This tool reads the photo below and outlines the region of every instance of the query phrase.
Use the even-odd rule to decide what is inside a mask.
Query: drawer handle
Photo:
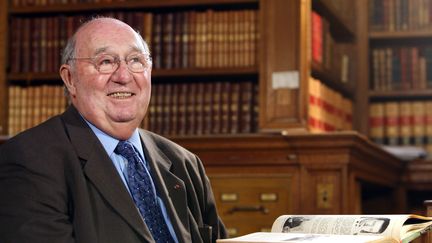
[[[260,212],[263,214],[267,214],[269,213],[269,209],[261,205],[257,206],[235,206],[228,210],[228,214],[233,214],[237,212]]]

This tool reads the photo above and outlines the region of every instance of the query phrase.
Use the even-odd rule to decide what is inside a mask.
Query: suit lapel
[[[108,156],[97,138],[73,106],[72,106],[61,116],[65,123],[66,131],[68,132],[71,142],[75,148],[77,154],[83,162],[83,169],[85,174],[94,185],[100,193],[107,201],[132,228],[148,241],[153,241],[150,233],[138,212],[133,201],[120,178],[111,160]]]
[[[164,202],[168,213],[176,233],[179,242],[192,242],[191,235],[190,235],[187,206],[186,189],[183,181],[172,173],[170,170],[171,166],[171,162],[158,147],[154,144],[154,140],[150,138],[145,132],[140,131],[140,135],[143,142],[144,153],[151,168],[152,177],[157,188],[158,193]]]

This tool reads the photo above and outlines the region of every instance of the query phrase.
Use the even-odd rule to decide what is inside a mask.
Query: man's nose
[[[113,80],[117,82],[127,82],[131,80],[132,75],[125,60],[119,60],[118,64],[116,65],[118,66],[116,70],[114,72],[112,76]]]

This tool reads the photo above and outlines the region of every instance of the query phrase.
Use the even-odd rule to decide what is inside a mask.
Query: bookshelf
[[[40,101],[41,108],[34,107],[35,103],[31,101],[39,89],[47,85],[61,87],[61,81],[56,71],[59,64],[59,53],[66,40],[78,26],[80,21],[96,15],[106,15],[120,18],[142,33],[151,46],[154,66],[152,76],[155,86],[162,87],[151,104],[159,104],[150,108],[150,113],[143,126],[151,130],[162,125],[153,122],[161,122],[165,125],[178,126],[175,118],[166,122],[155,116],[175,117],[180,111],[189,112],[191,104],[179,104],[180,95],[176,89],[182,84],[190,86],[196,91],[190,95],[198,102],[202,101],[202,87],[210,91],[226,87],[230,90],[222,90],[230,99],[241,101],[237,97],[244,93],[236,83],[248,83],[253,87],[243,90],[251,92],[243,96],[253,98],[257,96],[258,74],[257,56],[259,0],[223,1],[171,1],[167,0],[158,2],[150,1],[121,1],[85,3],[49,4],[42,5],[40,1],[21,1],[21,3],[31,2],[31,5],[10,4],[8,13],[9,25],[2,26],[10,29],[10,37],[11,49],[7,67],[2,83],[9,87],[9,94],[15,94],[18,90],[19,97],[11,98],[3,103],[8,107],[12,107],[3,122],[9,129],[5,133],[12,135],[19,131],[37,124],[40,120],[31,121],[36,113],[42,113],[42,121],[52,115],[38,111],[46,108]],[[213,112],[213,108],[192,104],[192,111],[186,114],[201,123],[208,122],[212,125],[200,124],[200,126],[220,126],[221,120],[229,115],[238,115],[236,109],[247,105],[248,109],[247,119],[249,130],[243,132],[249,133],[256,132],[257,117],[255,103],[235,104],[226,103],[218,105],[218,110]],[[211,118],[205,121],[204,109],[211,109]],[[228,124],[230,132],[241,132],[232,128],[240,126]],[[172,98],[163,94],[165,88],[173,94]],[[210,100],[211,104],[221,101],[222,96]],[[169,135],[185,135],[177,131],[170,131]],[[199,135],[204,132],[197,128],[197,132],[186,135]],[[64,99],[56,102],[63,108]],[[214,129],[215,134],[223,129]],[[5,47],[3,53],[8,54]]]
[[[432,133],[430,108],[431,94],[430,80],[432,67],[430,64],[432,60],[430,53],[432,49],[429,43],[432,39],[431,24],[428,11],[432,3],[428,1],[410,1],[388,0],[381,1],[369,0],[363,2],[359,12],[366,24],[358,35],[363,36],[360,42],[359,72],[363,74],[359,78],[359,83],[362,83],[359,93],[368,94],[359,101],[364,110],[370,110],[368,117],[361,120],[359,131],[370,136],[376,142],[393,145],[413,145],[423,147],[430,153],[432,149]]]
[[[354,100],[355,78],[349,78],[349,82],[341,80],[340,70],[314,63],[310,60],[311,10],[323,16],[329,27],[329,33],[336,42],[352,43],[356,36],[350,21],[346,22],[346,16],[341,14],[346,10],[345,1],[333,1],[325,0],[313,1],[211,0],[183,0],[179,1],[165,0],[156,2],[152,1],[122,1],[75,3],[60,4],[56,3],[43,5],[41,1],[7,1],[3,10],[8,21],[2,22],[1,26],[9,36],[1,36],[4,43],[0,51],[4,57],[6,69],[1,72],[0,82],[5,88],[3,97],[8,97],[8,89],[12,86],[26,87],[51,86],[60,86],[61,82],[57,73],[58,53],[67,38],[77,26],[79,21],[95,15],[109,15],[121,18],[143,33],[150,45],[154,61],[153,76],[153,84],[166,84],[176,90],[181,83],[188,84],[198,83],[195,89],[199,89],[201,85],[217,90],[222,86],[229,89],[238,90],[235,83],[249,82],[252,86],[250,93],[244,95],[255,99],[247,104],[249,129],[240,133],[278,132],[285,130],[305,132],[309,130],[308,88],[311,76],[321,81],[327,87],[350,101]],[[2,109],[3,115],[0,123],[3,129],[0,133],[12,135],[25,128],[33,126],[38,122],[28,123],[34,115],[35,107],[30,107],[28,112],[24,111],[26,118],[18,118],[25,121],[13,121],[14,110]],[[224,123],[221,118],[237,114],[236,110],[246,105],[225,103],[220,105],[223,111],[214,111],[210,120],[214,124]],[[189,109],[173,101],[181,96],[175,92],[175,97],[162,103],[174,103],[169,107],[162,108],[172,114]],[[183,45],[185,33],[188,45],[195,40],[195,53],[177,54],[184,49],[175,46],[179,38]],[[143,126],[152,130],[156,115],[162,112],[156,106],[150,109],[150,113]],[[9,107],[9,102],[21,110],[20,104],[33,102],[3,98],[0,102],[0,107]],[[196,115],[208,108],[195,106],[194,113],[198,122],[205,120],[205,115]],[[241,89],[238,94],[228,91],[228,100],[242,100],[237,97],[245,93]],[[229,128],[209,133],[239,133],[228,124]],[[185,136],[175,131],[164,135],[177,136]],[[33,90],[23,96],[34,97]],[[209,102],[214,103],[222,99],[217,97]],[[180,28],[187,28],[191,22],[194,30]],[[350,60],[354,64],[356,56],[352,56]],[[164,124],[178,122],[164,120]],[[54,31],[43,31],[51,26]],[[19,128],[14,129],[15,123],[21,124]],[[206,132],[198,132],[189,135],[199,135]],[[240,121],[240,118],[233,118],[233,122]],[[157,103],[156,97],[151,104]],[[228,113],[223,113],[228,106]],[[35,43],[34,39],[42,40]],[[6,47],[7,41],[11,45]],[[163,21],[162,25],[157,21]]]
[[[380,144],[406,145],[423,147],[430,153],[431,149],[430,142],[431,129],[430,106],[432,91],[428,84],[430,69],[428,65],[430,59],[426,52],[432,39],[432,23],[424,17],[430,15],[424,11],[431,8],[432,1],[377,0],[363,0],[357,2],[359,24],[357,29],[358,43],[358,84],[356,94],[356,102],[357,110],[368,111],[369,115],[359,116],[357,122],[358,131],[369,136],[370,139]],[[407,162],[401,182],[401,187],[405,192],[405,212],[425,214],[424,207],[422,201],[428,199],[431,191],[426,175],[429,171],[429,159],[419,159],[421,160]],[[402,71],[394,67],[402,66],[402,55],[405,55],[404,73],[409,73],[411,77],[402,78]],[[400,54],[402,50],[412,55]],[[411,66],[411,70],[407,71],[406,66]],[[403,79],[407,84],[401,85]],[[387,62],[387,66],[382,64]]]
[[[355,67],[357,62],[357,58],[355,50],[357,47],[357,36],[355,23],[356,15],[356,11],[351,7],[352,3],[348,1],[331,0],[312,1],[310,17],[311,19],[309,28],[311,33],[310,52],[307,66],[309,70],[311,78],[308,83],[309,87],[308,110],[308,117],[309,131],[318,133],[348,130],[354,130],[352,115],[355,109],[357,80]]]

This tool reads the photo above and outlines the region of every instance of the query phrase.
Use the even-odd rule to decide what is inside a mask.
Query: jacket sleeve
[[[0,242],[16,243],[24,243],[28,242],[37,243],[47,242],[66,243],[74,243],[73,232],[68,213],[67,199],[68,195],[62,167],[60,161],[48,161],[46,157],[42,158],[38,155],[48,152],[51,148],[46,148],[30,141],[12,139],[0,147]]]

